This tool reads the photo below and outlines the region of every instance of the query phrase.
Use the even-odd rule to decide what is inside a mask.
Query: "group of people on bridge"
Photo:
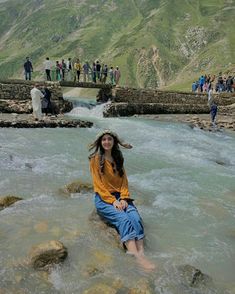
[[[63,58],[60,63],[58,60],[53,63],[48,56],[43,63],[43,65],[45,76],[46,81],[70,81],[79,82],[84,81],[82,82],[104,83],[102,84],[109,83],[113,86],[118,86],[121,78],[121,73],[119,67],[114,68],[113,66],[108,67],[108,65],[103,63],[102,65],[99,60],[95,61],[91,64],[87,61],[83,63],[77,58],[72,60],[70,57],[66,62]],[[27,56],[24,65],[24,72],[26,80],[31,80],[32,76],[33,68],[32,62],[30,60]]]
[[[221,72],[217,77],[214,75],[211,76],[210,74],[206,75],[201,75],[198,80],[193,82],[192,85],[192,92],[201,92],[208,93],[211,88],[214,92],[231,92],[235,91],[235,83],[234,76],[231,75],[223,76]]]

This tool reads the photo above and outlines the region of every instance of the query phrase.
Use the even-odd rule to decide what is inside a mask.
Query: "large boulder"
[[[120,241],[120,237],[116,229],[105,221],[97,212],[95,208],[90,215],[89,218],[89,220],[92,224],[92,228],[96,229],[95,230],[95,232],[99,232],[99,236],[101,236],[107,241],[105,241],[113,246],[120,247],[118,248],[125,249]]]
[[[5,208],[13,204],[18,201],[22,200],[22,198],[15,196],[8,195],[6,196],[0,196],[0,210]]]
[[[33,246],[30,252],[30,264],[34,269],[41,270],[48,270],[55,264],[61,263],[61,262],[65,260],[68,254],[67,248],[60,242],[55,240],[53,240],[48,242],[39,244],[35,246]]]

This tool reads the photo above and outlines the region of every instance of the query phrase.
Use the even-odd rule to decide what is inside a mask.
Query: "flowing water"
[[[0,129],[0,195],[18,195],[25,199],[6,209],[0,211],[0,289],[8,289],[7,293],[60,293],[82,293],[97,282],[113,286],[120,282],[123,287],[133,287],[142,279],[150,279],[155,293],[171,294],[194,293],[235,293],[234,275],[235,271],[235,138],[234,134],[223,132],[209,133],[178,123],[163,123],[155,121],[133,118],[102,118],[102,105],[86,108],[86,103],[76,106],[69,115],[76,118],[81,118],[93,121],[95,126],[90,129]],[[91,181],[89,171],[87,146],[92,141],[99,130],[104,128],[109,128],[117,132],[121,137],[134,146],[132,150],[123,150],[131,194],[144,220],[146,232],[146,254],[158,267],[157,273],[146,274],[137,267],[134,259],[110,243],[106,236],[92,225],[88,218],[93,209],[93,193],[72,194],[70,198],[62,195],[57,191],[65,185],[77,179],[87,182]],[[35,271],[24,265],[24,261],[33,245],[53,239],[61,241],[68,249],[69,254],[67,260],[61,265],[54,268],[48,275]],[[216,287],[205,292],[182,285],[177,270],[177,265],[188,264],[198,268],[213,279]]]

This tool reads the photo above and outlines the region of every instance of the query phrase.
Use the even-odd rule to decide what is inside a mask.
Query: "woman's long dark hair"
[[[110,135],[114,140],[114,144],[112,148],[111,153],[113,159],[116,166],[116,169],[120,177],[122,177],[124,173],[123,165],[124,163],[124,159],[121,151],[119,147],[117,138],[116,137],[111,135],[112,134],[107,134]],[[101,173],[104,174],[105,166],[105,159],[104,154],[105,156],[105,151],[101,144],[102,140],[102,139],[105,134],[104,135],[100,137],[93,143],[89,149],[90,152],[92,149],[96,149],[89,155],[89,160],[97,154],[99,154],[99,158],[100,168]],[[114,166],[113,169],[114,171]]]

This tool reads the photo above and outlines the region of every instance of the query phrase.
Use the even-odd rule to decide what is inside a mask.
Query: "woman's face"
[[[104,150],[107,151],[113,150],[112,149],[114,144],[114,140],[112,136],[108,134],[106,134],[102,137],[101,142],[101,144]]]

